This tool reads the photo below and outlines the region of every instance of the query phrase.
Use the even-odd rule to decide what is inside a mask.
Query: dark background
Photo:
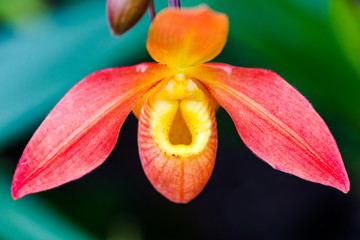
[[[202,193],[189,204],[174,204],[155,191],[143,172],[137,150],[137,120],[131,113],[122,127],[117,145],[108,159],[98,169],[78,180],[55,189],[25,197],[17,201],[11,200],[10,191],[12,175],[26,143],[47,114],[59,99],[77,82],[90,73],[108,67],[125,66],[151,60],[145,48],[149,18],[148,13],[135,28],[119,38],[112,37],[108,29],[105,11],[105,0],[50,1],[38,0],[24,0],[10,1],[0,0],[0,239],[212,239],[360,239],[360,14],[359,5],[356,1],[336,0],[274,0],[182,1],[184,6],[195,6],[204,2],[215,10],[228,14],[230,21],[230,30],[228,42],[224,50],[214,61],[245,67],[256,67],[274,70],[306,96],[327,123],[337,142],[351,181],[351,191],[346,195],[332,188],[309,182],[273,169],[253,154],[242,142],[231,119],[222,108],[217,113],[219,141],[217,157],[213,175]],[[164,8],[166,1],[155,0],[156,11]]]

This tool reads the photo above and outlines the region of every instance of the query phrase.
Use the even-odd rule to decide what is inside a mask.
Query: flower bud
[[[141,18],[144,14],[149,4],[150,0],[107,0],[107,13],[110,26],[112,34],[115,36],[121,35],[131,28],[136,25],[136,24]]]

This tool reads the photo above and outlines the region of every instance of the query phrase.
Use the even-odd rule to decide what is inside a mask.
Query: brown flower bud
[[[149,4],[150,0],[107,0],[107,13],[110,26],[112,34],[115,36],[121,35],[131,28],[136,25],[136,24],[141,18],[144,14]]]

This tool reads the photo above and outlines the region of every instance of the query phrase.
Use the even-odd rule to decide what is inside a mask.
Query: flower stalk
[[[149,5],[149,15],[152,22],[155,17],[156,13],[155,11],[154,0],[150,0]]]
[[[181,0],[168,0],[168,6],[170,7],[181,8]]]

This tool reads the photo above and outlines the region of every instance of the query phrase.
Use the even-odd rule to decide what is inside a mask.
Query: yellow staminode
[[[191,154],[196,154],[202,151],[206,145],[211,133],[211,124],[210,112],[211,104],[206,96],[193,80],[185,78],[184,74],[177,74],[167,82],[166,86],[148,100],[152,110],[150,116],[150,121],[151,133],[154,139],[160,148],[168,154],[172,155],[183,156]]]

